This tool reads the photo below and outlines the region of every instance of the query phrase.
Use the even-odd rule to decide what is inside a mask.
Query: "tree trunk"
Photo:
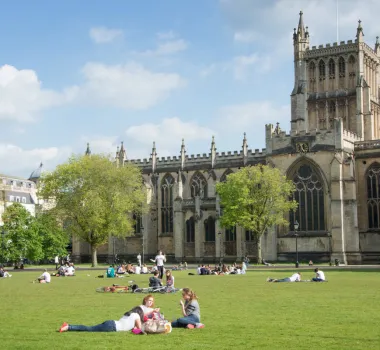
[[[256,253],[257,260],[257,264],[262,264],[262,257],[261,240],[261,236],[257,236],[257,255]]]
[[[92,263],[92,267],[96,267],[97,265],[97,247],[93,245],[91,247]]]

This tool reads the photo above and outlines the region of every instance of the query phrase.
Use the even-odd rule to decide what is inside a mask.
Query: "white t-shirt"
[[[316,272],[316,277],[319,278],[324,281],[325,280],[325,276],[323,271],[320,271]]]
[[[290,282],[300,281],[300,275],[297,273],[293,274],[290,278]]]
[[[136,266],[135,269],[135,274],[140,274],[141,273],[141,269],[140,266]]]
[[[143,266],[142,269],[142,273],[144,273],[144,274],[148,272],[148,270],[146,266]]]
[[[201,273],[201,267],[198,267],[197,270],[197,274],[200,275]]]
[[[132,313],[128,316],[123,316],[120,320],[116,321],[115,320],[116,327],[116,331],[128,331],[132,330],[135,326],[135,321],[141,317],[136,313]]]
[[[158,255],[155,257],[156,265],[159,266],[163,266],[165,261],[166,261],[166,257],[165,256],[161,254],[162,255]]]
[[[50,273],[46,272],[45,271],[42,275],[42,276],[46,282],[46,283],[50,283],[51,281],[51,277]]]
[[[69,275],[73,275],[75,272],[75,271],[74,267],[70,266],[66,269],[66,273]]]
[[[152,313],[154,309],[146,306],[145,305],[141,305],[139,306],[143,311],[144,315],[146,315]]]

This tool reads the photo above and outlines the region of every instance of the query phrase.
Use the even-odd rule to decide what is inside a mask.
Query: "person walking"
[[[142,254],[138,253],[137,257],[137,261],[140,268],[141,266],[141,255]]]
[[[56,270],[58,270],[59,264],[59,257],[57,256],[56,255],[54,261],[56,266]]]
[[[159,273],[159,278],[161,279],[163,278],[164,270],[164,262],[166,262],[166,258],[165,254],[163,254],[161,250],[160,250],[155,258],[155,260]]]

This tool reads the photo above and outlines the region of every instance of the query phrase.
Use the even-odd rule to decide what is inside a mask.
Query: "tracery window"
[[[325,78],[325,64],[323,60],[320,60],[319,65],[319,76],[320,80],[324,80]]]
[[[367,198],[368,220],[368,229],[380,229],[380,169],[380,165],[376,164],[370,168],[367,174]]]
[[[290,211],[290,230],[294,232],[294,224],[296,220],[299,224],[299,231],[305,232],[314,231],[325,231],[325,215],[324,192],[322,181],[311,165],[303,164],[298,169],[293,176],[293,182],[295,186],[295,190],[292,197],[298,204],[296,211]]]
[[[349,88],[355,88],[356,84],[356,73],[355,64],[356,62],[355,58],[351,55],[348,60],[348,66],[349,84]]]
[[[186,223],[186,236],[185,238],[187,243],[194,243],[195,241],[195,221],[193,216],[187,220]]]
[[[204,221],[205,229],[205,241],[208,242],[215,242],[215,219],[211,216],[210,216]]]
[[[310,87],[309,87],[311,92],[315,92],[316,90],[316,70],[315,63],[312,61],[309,65],[309,77]]]
[[[245,233],[245,241],[249,242],[256,241],[256,237],[252,231],[250,230],[246,230]]]
[[[193,176],[190,184],[191,188],[191,197],[194,198],[195,196],[199,196],[203,198],[207,196],[207,182],[205,178],[200,172],[196,172]]]
[[[341,77],[345,77],[345,61],[343,57],[340,57],[338,62],[339,70],[339,76]]]
[[[333,59],[330,59],[329,62],[329,79],[335,79],[335,63]]]
[[[227,242],[231,242],[236,241],[236,226],[235,226],[231,228],[227,228],[225,231],[225,241]]]
[[[173,192],[174,178],[168,173],[163,179],[161,185],[161,223],[162,233],[173,233]]]

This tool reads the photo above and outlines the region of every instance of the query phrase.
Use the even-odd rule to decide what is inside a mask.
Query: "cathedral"
[[[291,92],[291,109],[290,132],[283,131],[279,124],[265,126],[266,148],[261,150],[249,150],[245,133],[240,151],[218,153],[213,138],[209,154],[187,155],[184,139],[178,156],[159,159],[154,142],[150,159],[138,160],[127,160],[125,147],[121,144],[116,153],[116,163],[121,167],[126,161],[136,164],[142,171],[150,206],[149,214],[136,218],[135,235],[124,238],[110,238],[109,243],[98,250],[99,260],[110,261],[116,255],[125,260],[135,260],[136,254],[141,253],[146,261],[161,249],[173,263],[183,261],[198,262],[240,261],[245,254],[252,259],[256,256],[256,243],[251,233],[240,228],[226,229],[220,226],[221,207],[214,185],[242,167],[260,164],[268,164],[281,170],[296,185],[293,197],[299,204],[297,211],[287,214],[290,227],[271,227],[261,238],[263,258],[268,261],[313,261],[327,262],[336,259],[345,264],[380,263],[380,125],[379,84],[380,44],[377,37],[374,45],[365,43],[363,27],[360,20],[356,29],[356,39],[317,46],[310,46],[308,27],[304,25],[303,13],[300,11],[298,27],[294,29],[293,39],[294,53],[294,86]],[[90,247],[86,243],[73,240],[73,260],[84,262],[90,260]]]

